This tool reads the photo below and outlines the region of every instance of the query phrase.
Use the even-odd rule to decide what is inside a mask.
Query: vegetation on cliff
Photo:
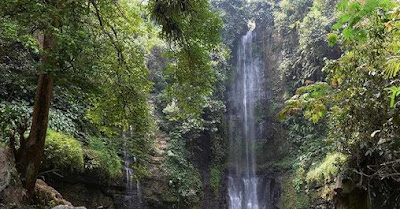
[[[287,120],[294,122],[292,129],[297,131],[301,127],[305,128],[305,124],[315,127],[296,132],[307,134],[301,141],[303,145],[313,141],[315,136],[319,135],[318,149],[322,151],[318,156],[322,157],[324,153],[335,151],[348,160],[333,160],[332,156],[320,159],[321,163],[315,167],[315,157],[311,165],[307,162],[299,168],[307,170],[311,169],[304,180],[308,183],[301,186],[312,188],[317,188],[323,198],[330,200],[334,197],[330,195],[325,196],[333,187],[324,191],[325,187],[333,184],[335,179],[338,186],[350,181],[354,188],[348,192],[345,185],[335,189],[337,195],[350,199],[358,195],[353,192],[359,189],[358,193],[364,194],[364,202],[378,208],[397,208],[399,193],[395,188],[399,183],[397,168],[399,167],[397,138],[398,132],[396,98],[397,74],[398,68],[395,61],[398,51],[398,34],[395,29],[398,21],[397,2],[391,1],[378,1],[372,0],[361,2],[344,0],[337,3],[337,18],[332,31],[327,37],[330,45],[339,44],[343,52],[342,56],[335,60],[327,60],[322,72],[326,73],[326,77],[320,77],[319,80],[327,83],[317,83],[298,89],[295,96],[287,101],[280,114],[291,118]],[[321,167],[331,164],[336,161],[335,170]],[[299,112],[315,125],[299,119]],[[319,176],[325,180],[320,182]],[[345,207],[359,207],[351,205]]]

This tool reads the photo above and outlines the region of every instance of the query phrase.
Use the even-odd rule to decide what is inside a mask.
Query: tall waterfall
[[[255,146],[257,134],[256,127],[255,110],[257,101],[261,99],[261,82],[262,77],[258,60],[253,57],[253,31],[255,27],[255,22],[248,22],[249,30],[241,39],[237,54],[236,78],[230,92],[230,113],[229,111],[230,122],[229,126],[230,132],[230,162],[232,166],[229,175],[228,189],[230,209],[266,209],[265,203],[261,203],[258,193],[259,179],[256,174],[256,163]]]

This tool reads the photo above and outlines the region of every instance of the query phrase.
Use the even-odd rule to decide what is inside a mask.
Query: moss
[[[65,170],[74,170],[79,171],[83,169],[84,162],[83,151],[80,143],[74,138],[59,132],[49,129],[47,132],[44,155],[45,153],[44,167],[49,169],[51,168]]]
[[[318,184],[323,184],[331,179],[336,176],[339,171],[339,165],[343,164],[346,160],[346,156],[342,154],[338,153],[328,153],[322,162],[308,171],[306,178],[307,183],[310,183],[315,182]]]

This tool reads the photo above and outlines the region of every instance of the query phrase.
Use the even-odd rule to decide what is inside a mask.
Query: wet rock
[[[86,182],[80,182],[78,176],[72,176],[67,178],[52,179],[49,183],[51,185],[58,191],[62,194],[64,198],[71,202],[74,205],[82,205],[88,208],[93,209],[101,208],[102,207],[106,209],[116,209],[112,195],[114,191],[108,191],[107,185],[102,185],[94,184]]]
[[[23,189],[22,184],[18,176],[18,174],[15,168],[14,156],[12,154],[9,149],[0,147],[0,203],[7,205],[11,204],[16,205],[21,202],[25,194],[25,190]]]
[[[73,206],[70,202],[65,200],[59,192],[52,187],[48,185],[43,181],[39,179],[36,181],[35,188],[35,202],[36,204],[45,206],[50,204],[52,203],[70,206]]]

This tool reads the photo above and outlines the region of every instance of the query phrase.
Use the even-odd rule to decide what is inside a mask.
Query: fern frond
[[[400,87],[395,86],[391,86],[391,87],[384,89],[390,92],[388,93],[392,94],[391,95],[390,107],[393,108],[395,105],[395,101],[398,96],[400,96]]]
[[[388,58],[384,68],[383,73],[387,78],[392,78],[396,77],[400,70],[400,56],[393,56],[389,58]]]

